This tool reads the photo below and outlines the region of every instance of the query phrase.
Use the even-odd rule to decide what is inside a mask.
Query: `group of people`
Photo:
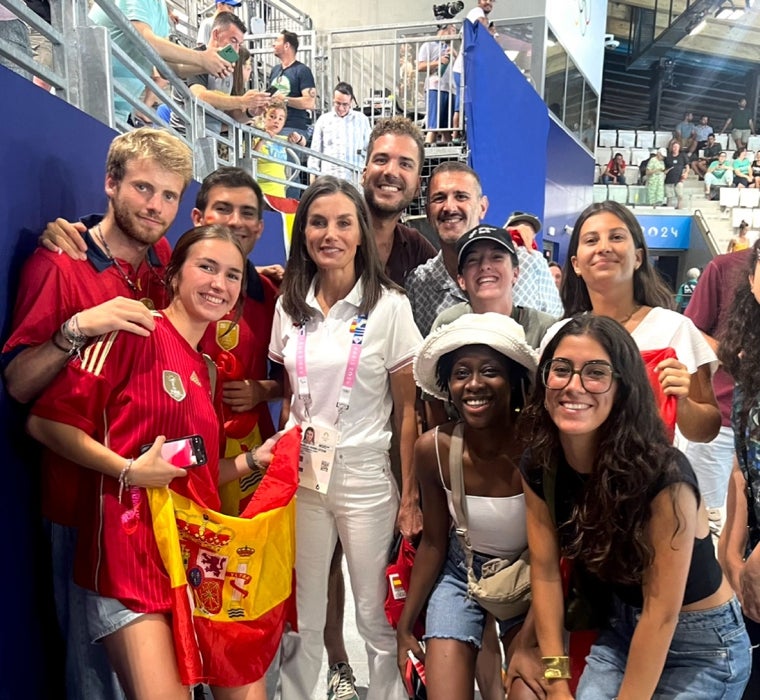
[[[32,405],[28,431],[46,446],[43,498],[50,531],[59,621],[66,635],[69,697],[188,697],[188,684],[208,682],[216,698],[265,698],[265,672],[279,646],[275,698],[311,698],[327,646],[329,699],[359,698],[342,635],[342,558],[346,562],[369,663],[369,699],[406,698],[401,674],[410,653],[424,661],[429,697],[472,697],[476,677],[483,697],[669,697],[740,698],[749,676],[750,647],[737,598],[756,619],[751,559],[743,564],[742,507],[741,477],[752,479],[752,423],[745,415],[747,443],[732,481],[725,578],[714,554],[699,472],[672,444],[675,431],[694,444],[712,441],[722,424],[710,383],[716,355],[688,319],[670,310],[671,297],[651,265],[640,226],[629,210],[613,202],[591,205],[575,224],[559,290],[534,241],[542,222],[531,213],[515,212],[503,227],[487,224],[488,204],[476,173],[463,163],[444,163],[428,181],[428,216],[441,251],[399,219],[418,189],[424,155],[423,134],[408,119],[394,118],[379,123],[370,135],[361,193],[344,179],[322,175],[305,191],[296,213],[286,271],[254,267],[247,259],[263,232],[263,198],[257,182],[238,168],[221,168],[201,184],[190,228],[171,250],[164,237],[191,174],[191,153],[172,135],[145,127],[115,138],[106,163],[107,212],[74,225],[56,220],[23,270],[12,332],[2,352],[6,386],[12,397]],[[174,590],[177,574],[165,557],[165,535],[153,524],[155,501],[169,486],[181,525],[190,502],[205,514],[201,531],[179,527],[179,537],[200,537],[213,522],[236,527],[273,493],[286,493],[298,469],[302,475],[295,506],[295,555],[280,557],[279,572],[294,588],[257,621],[259,634],[236,632],[225,655],[203,632],[194,634],[201,666],[188,668]],[[513,562],[530,551],[532,606],[497,621],[467,590],[491,559]],[[263,591],[275,586],[267,566],[257,579],[219,570],[218,549],[184,558],[180,575],[205,615],[217,590]],[[592,604],[589,625],[599,629],[576,690],[563,637],[567,616],[561,575],[570,562],[573,596]],[[420,544],[396,633],[384,617],[385,569],[395,530]],[[164,444],[200,435],[204,453],[180,465],[171,463]],[[284,397],[280,434],[275,435],[266,402]],[[423,641],[412,631],[425,606]],[[755,410],[746,398],[736,412]],[[502,678],[499,638],[507,664]],[[294,594],[296,617],[285,601]]]

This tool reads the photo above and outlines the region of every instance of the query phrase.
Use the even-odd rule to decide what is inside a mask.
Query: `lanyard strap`
[[[351,324],[352,338],[348,359],[336,406],[338,410],[338,418],[349,409],[351,392],[355,383],[366,328],[367,316],[363,314],[358,314]],[[297,392],[299,398],[303,401],[306,411],[306,415],[310,419],[309,410],[312,402],[308,380],[306,362],[306,322],[300,326],[297,343],[296,358]]]

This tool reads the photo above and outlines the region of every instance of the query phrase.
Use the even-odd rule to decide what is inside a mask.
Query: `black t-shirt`
[[[685,154],[679,152],[679,156],[673,156],[670,154],[665,157],[664,161],[666,172],[669,168],[671,170],[666,173],[665,184],[676,184],[680,182],[685,168],[688,164],[689,160]]]
[[[270,72],[269,85],[276,87],[279,94],[285,97],[302,97],[304,89],[315,88],[315,81],[311,70],[300,61],[296,61],[284,70],[281,64],[274,66]],[[297,129],[303,131],[307,129],[310,120],[308,111],[288,106],[285,127]]]
[[[715,592],[722,582],[722,572],[716,558],[710,533],[703,539],[695,538],[693,551],[682,604],[687,605],[703,599]],[[561,455],[558,461],[555,494],[555,519],[558,524],[557,530],[561,547],[567,546],[573,530],[570,520],[575,503],[581,500],[588,481],[588,475],[577,473]],[[684,483],[691,487],[699,499],[699,489],[695,474],[687,458],[681,452],[676,452],[676,465],[679,470],[668,470],[650,490],[649,495],[650,502],[664,489],[676,483]],[[519,469],[527,484],[538,497],[545,501],[543,485],[544,472],[541,466],[532,463],[531,454],[530,449],[523,454]],[[642,585],[626,585],[612,583],[607,584],[622,601],[637,608],[643,605]]]

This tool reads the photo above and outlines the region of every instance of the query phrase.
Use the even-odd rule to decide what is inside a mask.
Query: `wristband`
[[[263,471],[263,466],[258,458],[256,451],[256,447],[253,450],[245,452],[246,465],[250,471]]]
[[[571,679],[570,666],[570,661],[568,656],[551,656],[547,657],[542,657],[542,661],[544,668],[544,677],[546,680]]]
[[[61,335],[65,341],[69,343],[70,347],[68,351],[72,355],[78,352],[86,343],[88,339],[86,335],[82,332],[78,322],[78,314],[75,314],[62,324],[60,328]]]

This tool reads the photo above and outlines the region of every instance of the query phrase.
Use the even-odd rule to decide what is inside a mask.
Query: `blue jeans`
[[[481,648],[484,625],[488,613],[468,593],[467,571],[464,552],[457,536],[452,529],[450,535],[447,559],[430,595],[427,608],[424,639],[438,638],[455,640],[471,644],[477,649]],[[497,621],[499,637],[503,637],[511,628],[522,623],[526,617],[522,615],[505,621]],[[494,557],[475,552],[473,558],[473,571],[478,578],[484,563]]]
[[[740,700],[749,677],[751,661],[749,640],[738,601],[734,599],[720,606],[707,610],[681,613],[666,659],[665,665],[653,696],[653,700]],[[576,700],[610,700],[618,694],[627,662],[630,643],[642,610],[627,605],[616,599],[609,628],[602,631],[592,647],[576,693]]]

